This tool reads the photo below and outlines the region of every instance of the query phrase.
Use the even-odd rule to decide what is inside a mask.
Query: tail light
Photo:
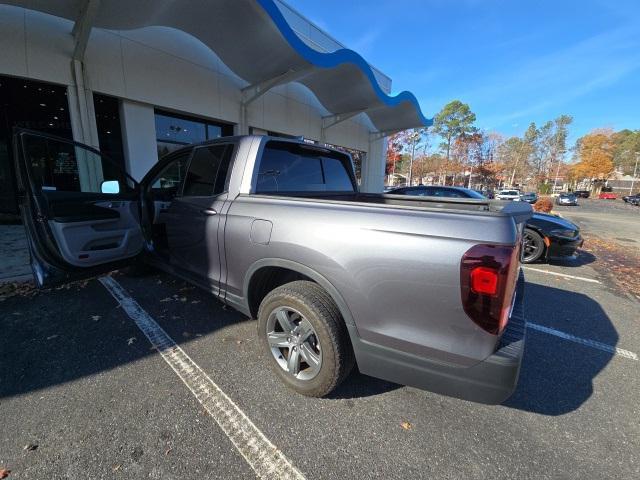
[[[469,249],[462,257],[460,273],[461,294],[464,311],[474,322],[486,331],[492,334],[500,334],[507,324],[517,280],[518,274],[520,243],[518,240],[515,247],[495,245],[476,245]]]

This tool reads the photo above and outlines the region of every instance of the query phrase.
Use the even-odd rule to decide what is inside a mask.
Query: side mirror
[[[101,184],[101,193],[108,194],[117,194],[120,192],[120,188],[119,183],[117,180],[106,180],[108,181],[103,181]]]

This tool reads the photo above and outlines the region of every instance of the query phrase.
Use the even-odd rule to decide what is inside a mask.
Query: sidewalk
[[[32,274],[29,263],[29,256],[26,237],[23,225],[0,225],[0,283],[12,281],[23,281],[30,280]]]

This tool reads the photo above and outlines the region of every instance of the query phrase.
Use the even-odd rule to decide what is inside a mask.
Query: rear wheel
[[[533,230],[525,228],[523,236],[523,246],[522,263],[532,263],[537,261],[542,257],[545,247],[543,237]]]
[[[258,315],[258,333],[265,356],[274,371],[287,386],[304,395],[316,397],[325,396],[337,387],[350,372],[354,364],[353,354],[345,325],[337,307],[330,296],[317,284],[307,281],[295,281],[276,288],[265,297],[261,303]]]

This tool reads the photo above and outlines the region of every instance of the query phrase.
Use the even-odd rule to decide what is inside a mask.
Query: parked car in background
[[[533,192],[527,192],[529,193],[525,193],[520,196],[520,200],[531,204],[535,204],[537,201],[539,197],[538,197],[537,193]]]
[[[629,199],[629,203],[636,206],[640,206],[640,195],[638,196],[636,196]]]
[[[634,204],[635,201],[640,198],[640,193],[638,193],[636,194],[624,196],[622,198],[625,203],[629,203]]]
[[[520,199],[520,192],[516,190],[510,189],[506,190],[499,190],[495,196],[496,199],[502,200],[519,201]]]
[[[573,192],[577,197],[582,198],[589,198],[590,196],[590,191],[586,190],[577,190]]]
[[[584,241],[580,234],[578,226],[567,220],[555,215],[536,212],[527,222],[524,233],[522,263],[533,263],[539,261],[547,261],[552,258],[573,257],[577,249],[582,246]]]
[[[617,198],[616,194],[615,194],[611,192],[601,192],[598,197],[599,199],[612,200],[616,200]]]
[[[558,205],[575,206],[579,205],[578,204],[577,196],[573,193],[561,193],[556,197],[555,202]]]
[[[20,130],[13,141],[22,194],[21,208],[31,250],[34,275],[38,286],[53,286],[142,261],[201,287],[250,318],[257,319],[257,344],[263,353],[262,360],[288,388],[308,396],[325,396],[346,378],[354,364],[364,374],[482,403],[502,403],[516,388],[524,347],[523,277],[520,273],[521,232],[532,213],[530,205],[493,202],[477,194],[455,198],[415,197],[359,192],[351,157],[343,152],[297,140],[263,136],[226,137],[180,148],[159,160],[138,183],[92,147],[37,132]],[[57,171],[60,160],[68,171],[90,172],[86,161],[100,176],[78,178],[70,185],[68,176]]]
[[[551,258],[571,257],[583,243],[579,228],[571,222],[555,215],[540,213],[534,213],[526,223],[523,233],[523,247],[521,259],[522,263],[532,263],[540,261],[547,261]],[[428,186],[418,186],[398,189],[388,193],[394,194],[415,195],[428,195],[435,196],[437,188],[437,196],[441,197],[468,198],[479,198],[476,191],[460,187]]]

